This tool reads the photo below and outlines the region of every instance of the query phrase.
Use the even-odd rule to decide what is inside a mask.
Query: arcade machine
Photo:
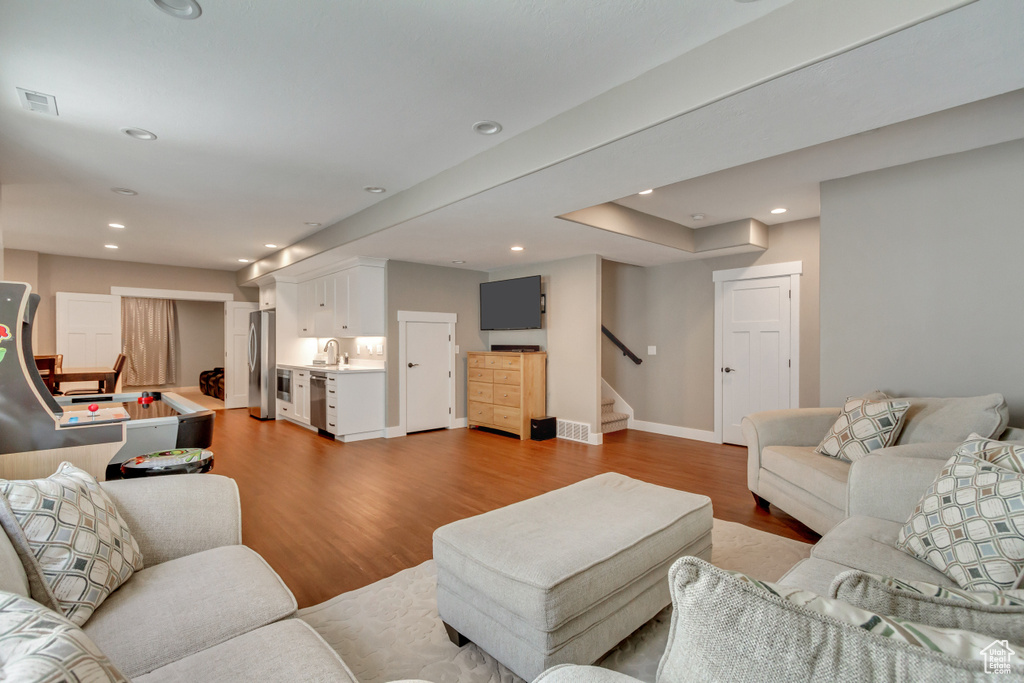
[[[186,448],[204,448],[211,445],[214,413],[171,393],[150,392],[54,398],[46,387],[37,369],[31,345],[31,327],[40,299],[26,283],[0,282],[0,479],[23,479],[43,477],[53,473],[61,461],[69,461],[101,480],[118,476],[121,462],[155,451]]]

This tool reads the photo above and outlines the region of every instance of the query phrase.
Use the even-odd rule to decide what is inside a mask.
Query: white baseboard
[[[652,433],[712,443],[721,443],[714,431],[708,430],[703,430],[638,420],[634,420],[629,424],[629,428]]]
[[[373,430],[371,431],[337,436],[336,440],[346,443],[385,437],[385,430]]]
[[[395,426],[393,427],[388,427],[384,430],[386,439],[402,437],[406,436],[407,432],[403,427],[399,426]]]
[[[603,445],[603,434],[592,430],[589,432],[589,436],[588,445]]]
[[[451,429],[468,428],[468,418],[464,417],[465,418],[456,418],[453,422]]]

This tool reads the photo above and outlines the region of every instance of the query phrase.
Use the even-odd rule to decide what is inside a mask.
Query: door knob
[[[728,373],[733,372],[736,370],[735,369],[728,367],[724,367],[722,370],[722,371]]]
[[[408,365],[409,368],[415,367],[419,365],[411,362],[409,362]]]

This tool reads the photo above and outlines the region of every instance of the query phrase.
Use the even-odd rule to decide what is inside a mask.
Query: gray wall
[[[55,295],[57,291],[98,294],[109,294],[112,286],[232,293],[236,301],[257,301],[258,289],[254,287],[238,287],[235,283],[235,273],[231,271],[178,267],[119,261],[60,256],[19,250],[3,250],[7,278],[29,282],[35,292],[40,294],[41,300],[34,327],[34,351],[39,354],[53,354],[56,347],[56,314]],[[218,328],[223,336],[223,321]]]
[[[481,351],[487,349],[485,334],[479,330],[479,283],[487,279],[487,274],[479,271],[440,267],[392,260],[387,262],[387,335],[386,356],[388,369],[398,368],[399,342],[399,330],[397,315],[398,310],[453,313],[458,314],[455,343],[461,347],[456,369],[456,418],[466,417],[466,355],[468,351]],[[387,426],[398,426],[400,418],[399,389],[399,372],[389,371],[387,375]]]
[[[193,387],[199,385],[199,376],[202,371],[224,366],[224,304],[220,302],[186,301],[175,301],[178,327],[178,373],[176,385],[182,387]]]
[[[602,261],[596,254],[568,259],[494,271],[488,277],[492,281],[540,274],[547,304],[542,330],[496,331],[489,333],[489,344],[538,344],[547,354],[547,413],[561,419],[586,423],[592,431],[600,431],[600,400],[601,384],[598,370],[601,366],[600,326]]]
[[[1011,409],[1011,424],[1024,425],[1024,364],[1021,350],[1024,337],[1024,300],[1020,276],[1024,251],[1024,139],[822,183],[821,397],[824,404],[835,405],[847,396],[878,388],[903,396],[961,396],[1000,392],[1006,397]]]
[[[676,263],[652,268],[643,268],[605,261],[602,282],[602,317],[605,325],[645,362],[639,367],[627,358],[606,338],[602,338],[602,376],[632,407],[637,420],[710,431],[714,429],[714,271],[802,260],[800,358],[800,406],[818,406],[819,368],[819,224],[817,218],[770,226],[767,251]],[[647,356],[648,345],[657,347],[656,356]]]

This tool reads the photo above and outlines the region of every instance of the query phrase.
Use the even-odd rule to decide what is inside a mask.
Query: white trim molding
[[[790,327],[790,407],[799,408],[800,367],[800,280],[802,273],[802,260],[784,263],[757,265],[744,268],[714,271],[712,275],[715,288],[714,395],[714,443],[723,443],[723,402],[722,374],[719,370],[723,364],[723,345],[724,341],[723,322],[723,294],[724,282],[789,276],[791,296]]]
[[[407,362],[406,342],[407,336],[407,323],[412,322],[438,323],[447,324],[449,333],[449,408],[448,429],[456,428],[456,388],[458,363],[454,352],[455,348],[457,313],[406,311],[400,310],[396,312],[399,325],[399,425],[387,429],[387,438],[405,435],[407,422],[407,380],[406,376]]]
[[[636,420],[632,420],[629,428],[652,433],[669,436],[712,443],[721,443],[720,437],[713,431],[702,430],[659,423]]]
[[[196,301],[230,302],[235,300],[234,295],[230,293],[198,291],[158,289],[127,287],[119,287],[111,286],[110,291],[111,295],[126,297],[151,298]]]

